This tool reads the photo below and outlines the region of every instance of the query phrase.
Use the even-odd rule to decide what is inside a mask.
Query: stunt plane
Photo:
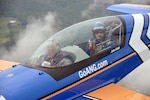
[[[33,54],[26,63],[22,64],[16,64],[12,63],[12,68],[9,63],[9,69],[3,70],[0,73],[0,100],[36,100],[34,99],[63,100],[67,99],[70,100],[125,100],[131,99],[134,100],[150,100],[150,97],[136,92],[116,84],[118,82],[127,75],[135,69],[140,65],[150,59],[150,13],[150,6],[146,6],[127,4],[116,4],[118,5],[113,5],[107,8],[109,10],[118,12],[127,13],[124,15],[110,16],[99,18],[92,19],[78,23],[62,30],[52,36],[41,45]],[[8,65],[8,62],[1,61],[5,66]]]

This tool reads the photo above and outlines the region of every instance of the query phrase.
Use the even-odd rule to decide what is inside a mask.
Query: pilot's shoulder
[[[89,43],[91,41],[95,41],[95,38],[93,37],[89,39]]]
[[[62,59],[68,59],[72,61],[73,62],[74,62],[76,58],[75,54],[74,54],[70,52],[65,51],[61,51],[60,54],[62,55]]]

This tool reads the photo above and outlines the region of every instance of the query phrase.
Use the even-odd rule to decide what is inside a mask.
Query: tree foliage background
[[[63,28],[77,22],[90,18],[98,17],[103,16],[107,14],[105,8],[110,5],[118,3],[134,3],[149,4],[149,1],[147,0],[142,1],[140,0],[109,0],[105,1],[101,0],[1,0],[0,3],[0,16],[7,17],[11,17],[19,19],[23,24],[27,24],[28,17],[29,18],[33,16],[36,17],[40,17],[47,14],[47,12],[57,12],[58,15],[62,22],[62,26]],[[81,15],[82,11],[86,10],[87,9],[91,10],[92,11],[88,13],[86,17],[82,17]],[[90,7],[91,5],[91,9]]]

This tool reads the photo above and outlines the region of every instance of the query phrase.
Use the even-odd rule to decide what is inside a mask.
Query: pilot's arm
[[[60,67],[72,64],[73,63],[70,59],[66,58],[64,58],[58,62],[58,64],[51,66],[50,62],[46,61],[45,60],[42,64],[42,66],[52,68]]]
[[[106,47],[115,48],[117,45],[118,44],[114,41],[109,41],[105,47],[108,48]]]
[[[52,68],[60,67],[69,65],[74,63],[74,62],[76,58],[74,55],[70,54],[69,54],[65,52],[63,56],[58,58],[59,59],[57,59],[50,61],[48,60],[43,62],[42,65],[42,66]]]
[[[42,66],[45,67],[52,68],[56,68],[58,66],[56,65],[51,66],[51,63],[47,61],[43,61]]]
[[[95,40],[93,38],[89,40],[87,44],[85,52],[89,55],[93,55],[93,53],[95,49]]]
[[[64,58],[60,61],[58,61],[60,62],[56,65],[60,67],[72,64],[73,63],[70,59],[66,58]]]

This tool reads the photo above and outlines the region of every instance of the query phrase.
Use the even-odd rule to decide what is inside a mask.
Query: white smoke
[[[140,93],[150,96],[150,86],[149,88],[150,80],[149,75],[150,71],[149,62],[150,64],[150,59],[144,63],[137,68],[124,78],[119,82],[118,83],[118,84],[130,89],[131,89]]]
[[[23,62],[27,60],[32,54],[35,49],[44,41],[58,30],[58,23],[60,23],[60,22],[57,17],[57,14],[55,13],[48,13],[45,17],[39,18],[38,19],[34,18],[35,17],[29,19],[29,24],[27,25],[25,30],[20,33],[20,36],[18,36],[18,40],[16,41],[16,45],[12,48],[10,52],[5,50],[4,49],[2,59],[20,62]]]

